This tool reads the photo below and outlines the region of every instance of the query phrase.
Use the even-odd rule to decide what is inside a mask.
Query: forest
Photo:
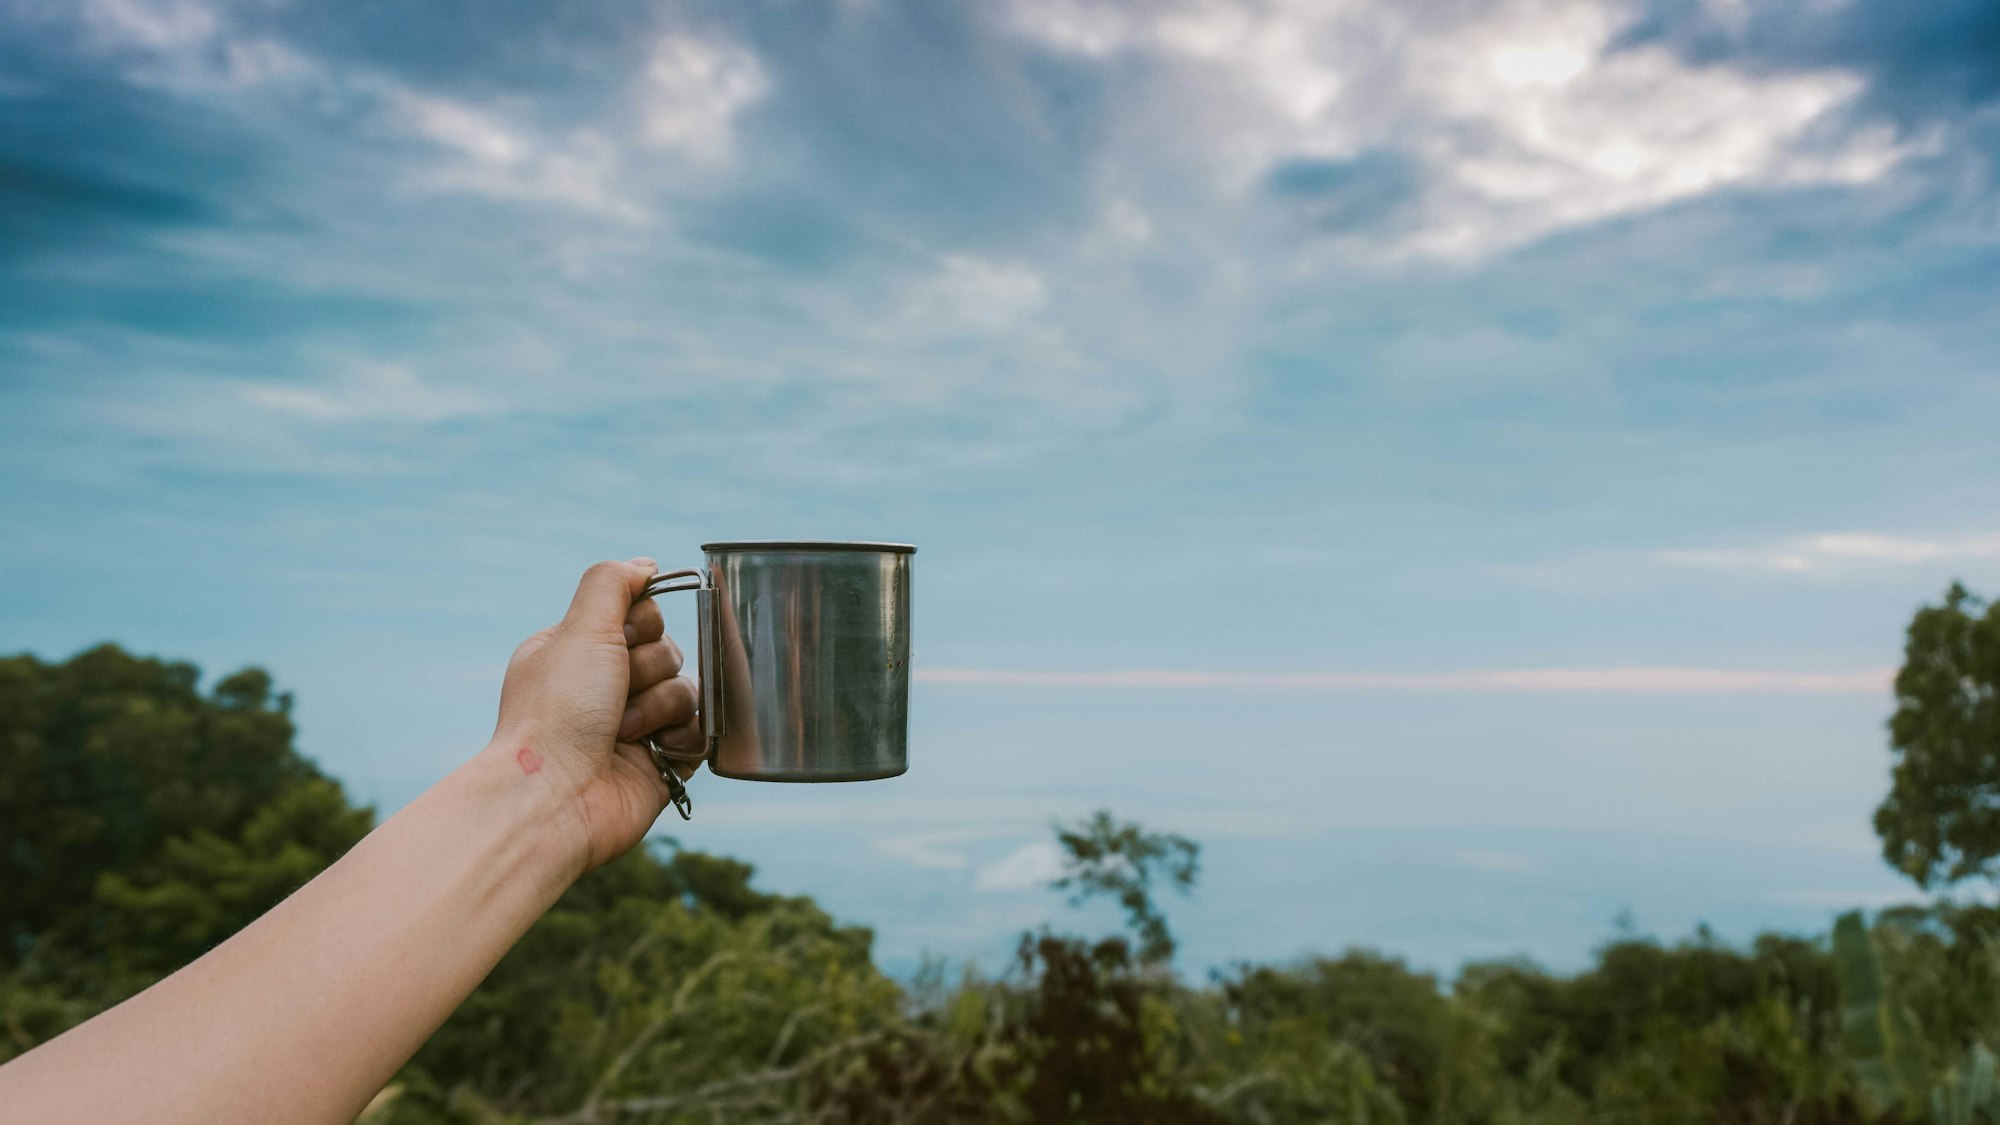
[[[367,1123],[874,1122],[1646,1123],[2000,1122],[2000,911],[1981,893],[2000,864],[2000,612],[1956,585],[1912,618],[1887,733],[1892,785],[1874,819],[1886,862],[1913,880],[1913,901],[1949,887],[1974,891],[1874,914],[1844,913],[1825,933],[1762,935],[1738,947],[1701,930],[1676,943],[1616,936],[1571,976],[1512,959],[1464,965],[1448,979],[1412,967],[1388,951],[1353,949],[1283,964],[1243,964],[1195,981],[1174,970],[1170,904],[1200,878],[1199,843],[1102,814],[1053,828],[1067,860],[1057,891],[1116,904],[1130,924],[1114,936],[1024,932],[1011,967],[996,975],[940,966],[906,982],[877,971],[868,929],[838,923],[810,899],[760,891],[747,864],[658,841],[587,875],[544,917],[363,1115]],[[291,701],[262,669],[239,670],[204,688],[198,668],[105,645],[57,662],[21,654],[0,663],[0,1062],[32,1048],[198,956],[325,868],[371,828],[376,816],[293,748]]]

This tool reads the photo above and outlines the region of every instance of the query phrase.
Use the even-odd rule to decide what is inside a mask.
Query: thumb
[[[591,630],[619,635],[622,643],[624,621],[633,604],[642,594],[648,581],[657,572],[657,564],[649,558],[639,558],[626,562],[603,561],[592,566],[583,574],[564,622],[579,625]]]

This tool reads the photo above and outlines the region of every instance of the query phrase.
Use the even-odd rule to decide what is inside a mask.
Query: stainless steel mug
[[[697,596],[700,715],[710,771],[727,778],[784,782],[860,781],[893,777],[906,772],[911,641],[911,561],[915,547],[890,543],[749,541],[704,543],[704,567],[660,574],[649,583],[644,596],[692,590]],[[695,760],[648,744],[685,818],[689,813],[683,786],[669,763]]]

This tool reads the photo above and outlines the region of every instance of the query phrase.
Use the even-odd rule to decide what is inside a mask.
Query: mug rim
[[[742,541],[720,541],[701,544],[701,550],[706,553],[734,551],[768,550],[779,551],[836,551],[913,554],[917,548],[910,544],[863,541],[754,540]]]

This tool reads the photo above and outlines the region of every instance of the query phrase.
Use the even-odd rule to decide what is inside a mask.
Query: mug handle
[[[716,630],[713,581],[707,571],[699,569],[686,569],[657,574],[649,580],[640,597],[644,599],[675,592],[695,592],[697,605],[697,663],[700,698],[698,708],[705,744],[704,752],[696,756],[666,750],[649,734],[642,740],[669,791],[671,801],[684,820],[691,819],[692,803],[685,784],[674,768],[676,764],[699,764],[715,756],[720,736],[725,733]]]

